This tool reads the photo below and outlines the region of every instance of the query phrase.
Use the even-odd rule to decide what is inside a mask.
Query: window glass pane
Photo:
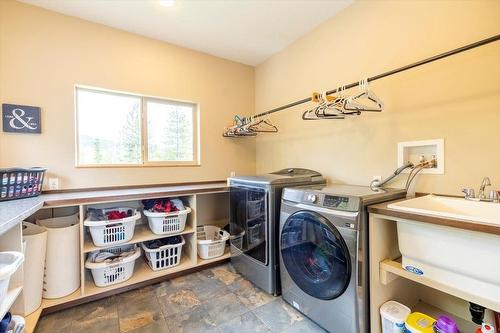
[[[79,158],[79,164],[139,164],[141,160],[140,108],[141,102],[140,97],[123,95],[105,92],[77,89],[77,103]]]
[[[147,127],[148,161],[194,161],[193,140],[193,121],[194,105],[183,103],[151,101],[147,101]]]

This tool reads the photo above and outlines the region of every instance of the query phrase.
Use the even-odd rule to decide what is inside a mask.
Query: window
[[[173,101],[169,100],[81,87],[76,87],[77,166],[129,166],[180,165],[194,165],[198,163],[197,144],[197,105],[193,103]]]

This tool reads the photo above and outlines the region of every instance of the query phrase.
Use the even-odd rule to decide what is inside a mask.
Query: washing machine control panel
[[[358,211],[359,203],[359,199],[355,197],[340,195],[335,195],[327,194],[316,191],[306,191],[302,193],[300,201],[304,203],[331,209],[346,211]],[[287,195],[290,197],[290,194]]]
[[[330,208],[335,208],[344,209],[348,208],[349,204],[349,199],[348,197],[338,196],[325,195],[323,202],[323,206]]]

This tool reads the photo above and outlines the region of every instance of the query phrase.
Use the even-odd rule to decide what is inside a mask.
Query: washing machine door
[[[349,252],[344,240],[336,227],[323,216],[318,213],[310,211],[298,211],[289,216],[283,226],[281,234],[281,254],[284,265],[289,275],[298,287],[311,296],[323,300],[332,300],[343,294],[349,284],[351,273],[351,265]]]

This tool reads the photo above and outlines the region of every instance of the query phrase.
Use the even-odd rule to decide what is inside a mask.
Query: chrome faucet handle
[[[497,191],[493,190],[491,190],[489,194],[489,200],[491,200],[493,202],[499,202],[499,193]]]
[[[465,199],[468,199],[475,198],[475,193],[474,189],[470,188],[466,188],[462,189],[462,191],[465,195]]]

